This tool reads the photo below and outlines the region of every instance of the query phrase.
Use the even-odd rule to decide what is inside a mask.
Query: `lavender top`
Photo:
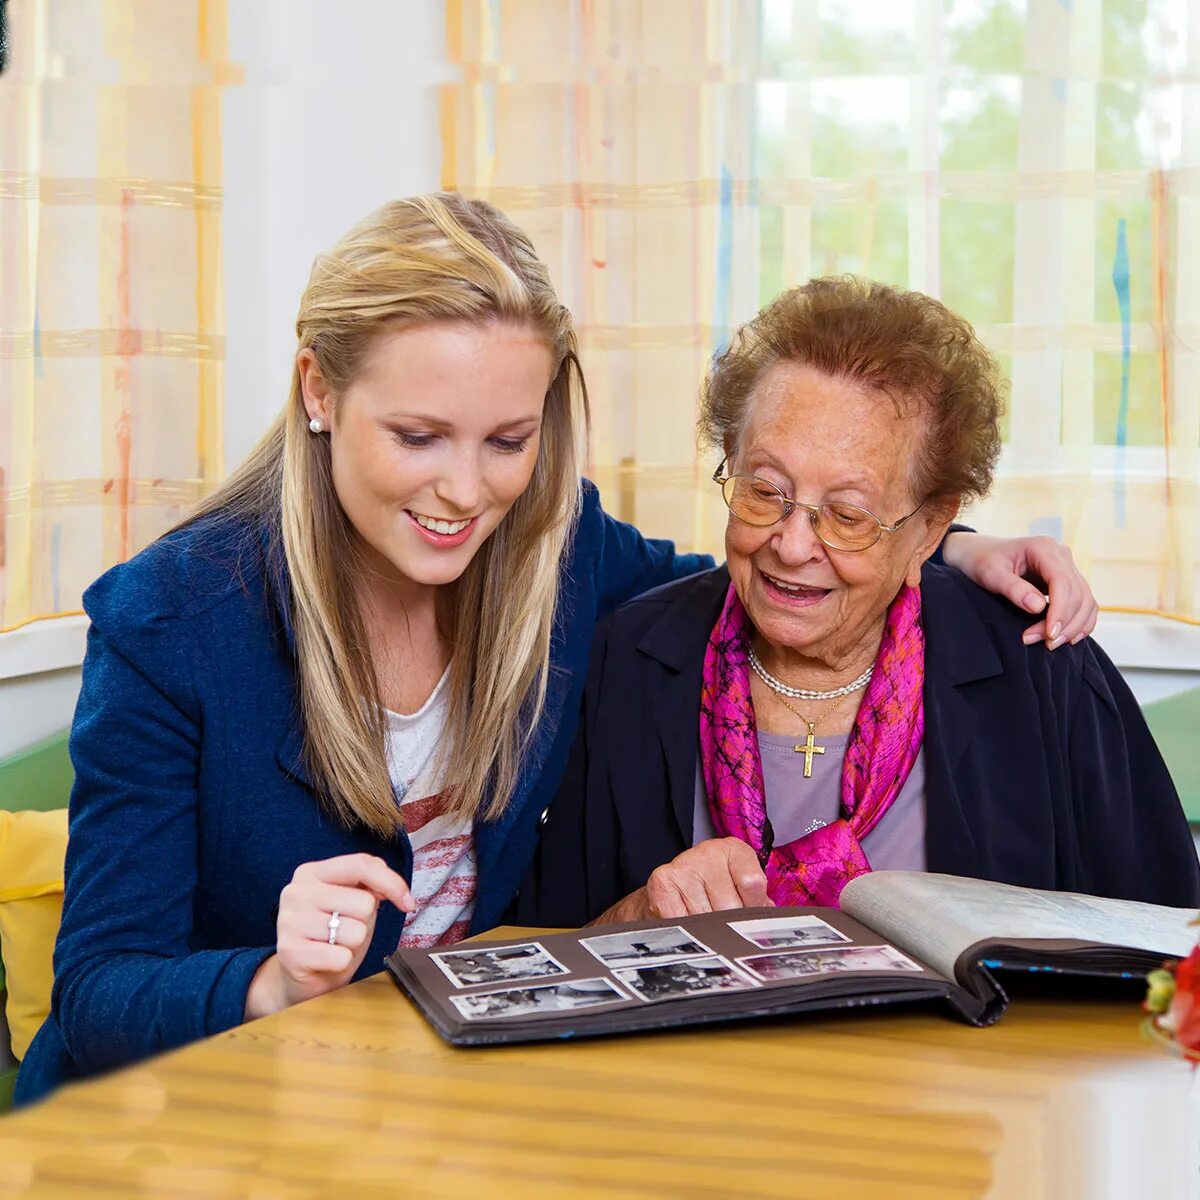
[[[811,778],[803,778],[805,755],[794,752],[799,738],[758,732],[768,813],[778,845],[786,844],[839,817],[842,767],[849,735],[824,739],[818,737],[817,744],[825,747],[825,754],[813,757]],[[926,870],[925,825],[924,760],[922,749],[896,800],[862,842],[863,850],[874,869]],[[711,820],[701,765],[697,759],[695,804],[693,823],[693,845],[716,836]]]

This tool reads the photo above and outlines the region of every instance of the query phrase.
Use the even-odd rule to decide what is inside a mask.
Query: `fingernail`
[[[1064,639],[1059,637],[1051,641],[1048,646],[1048,650],[1052,651],[1060,647],[1063,643]]]
[[[1061,633],[1062,627],[1061,622],[1057,622],[1051,630],[1051,639],[1057,639]]]
[[[1035,592],[1028,593],[1024,601],[1024,605],[1028,611],[1035,613],[1041,611],[1044,606],[1044,600],[1042,596]]]
[[[1032,645],[1041,639],[1041,635],[1035,631],[1026,631],[1022,636],[1022,640],[1025,645]]]

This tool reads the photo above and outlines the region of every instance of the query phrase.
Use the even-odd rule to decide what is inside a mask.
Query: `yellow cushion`
[[[67,838],[67,809],[47,811],[0,811],[0,951],[7,979],[7,1015],[13,1054],[22,1059],[34,1035],[49,1012],[53,976],[52,953],[61,917],[64,861]]]

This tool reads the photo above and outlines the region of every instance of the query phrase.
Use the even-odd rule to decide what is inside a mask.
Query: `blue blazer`
[[[91,623],[81,691],[69,744],[76,775],[71,801],[63,917],[55,952],[52,1013],[31,1044],[18,1076],[17,1101],[26,1103],[66,1080],[122,1065],[240,1024],[251,977],[274,950],[277,900],[298,864],[355,852],[374,853],[410,880],[412,851],[404,833],[388,839],[340,826],[320,805],[303,768],[294,650],[287,614],[287,576],[282,557],[266,530],[216,516],[171,534],[101,577],[83,597]],[[596,488],[585,482],[582,510],[564,572],[546,705],[523,765],[514,797],[500,820],[475,828],[478,876],[473,930],[494,926],[513,897],[532,856],[540,822],[559,781],[574,734],[588,654],[597,620],[634,595],[712,564],[707,557],[676,554],[671,543],[650,540],[602,512]],[[376,973],[400,937],[404,914],[385,904],[359,975]]]
[[[1200,904],[1200,864],[1172,781],[1129,687],[1097,644],[1089,640],[1048,653],[1040,643],[1026,648],[1020,637],[1030,618],[997,597],[981,591],[957,572],[930,561],[922,575],[923,622],[926,635],[925,685],[926,849],[928,870],[1022,885],[1193,907]],[[512,919],[529,924],[581,926],[645,883],[652,871],[691,845],[699,737],[700,683],[705,646],[729,586],[728,572],[722,568],[659,588],[629,603],[602,624],[596,638],[576,745]]]

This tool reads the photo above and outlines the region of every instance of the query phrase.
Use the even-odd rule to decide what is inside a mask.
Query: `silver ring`
[[[331,945],[337,945],[337,934],[341,921],[339,912],[334,911],[331,915],[327,924],[328,930],[328,943]]]

